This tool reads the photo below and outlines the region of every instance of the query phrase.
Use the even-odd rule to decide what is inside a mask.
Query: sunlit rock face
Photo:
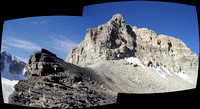
[[[125,21],[121,14],[116,14],[106,23],[98,26],[97,28],[90,28],[88,29],[84,40],[76,47],[72,48],[65,61],[78,65],[83,66],[87,65],[96,60],[100,59],[109,60],[113,60],[122,59],[128,57],[135,56],[139,58],[141,62],[146,66],[151,67],[163,66],[167,68],[171,72],[179,72],[184,71],[189,73],[196,72],[198,68],[198,59],[197,55],[190,50],[181,40],[173,37],[161,34],[157,35],[153,30],[149,30],[146,28],[137,28],[137,27],[125,24]]]

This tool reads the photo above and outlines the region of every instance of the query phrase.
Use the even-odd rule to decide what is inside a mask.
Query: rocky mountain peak
[[[117,14],[113,15],[114,16],[110,19],[111,20],[107,22],[107,23],[112,25],[116,27],[117,28],[122,27],[120,26],[125,26],[125,21],[122,15],[120,14]]]
[[[69,62],[80,65],[80,64],[89,63],[93,61],[95,59],[101,58],[102,59],[111,60],[116,59],[120,59],[134,55],[136,43],[135,42],[136,37],[134,32],[132,31],[132,27],[129,25],[125,25],[125,22],[121,14],[117,14],[112,17],[110,21],[109,21],[105,24],[100,25],[96,28],[91,28],[87,29],[87,33],[86,34],[85,39],[78,47],[74,47],[71,51],[66,60],[68,62]]]
[[[65,61],[78,65],[83,66],[87,66],[88,64],[95,63],[95,61],[99,59],[110,60],[116,60],[123,59],[127,57],[135,56],[139,58],[142,64],[146,66],[155,68],[159,66],[163,66],[167,68],[171,72],[179,72],[187,69],[197,69],[198,65],[197,59],[198,59],[197,55],[190,50],[181,40],[170,36],[164,35],[158,35],[152,30],[145,28],[141,28],[133,27],[130,25],[126,25],[124,19],[121,14],[116,14],[105,24],[100,25],[96,28],[90,28],[88,29],[84,40],[76,47],[72,48]],[[189,71],[187,70],[187,72],[191,72]]]

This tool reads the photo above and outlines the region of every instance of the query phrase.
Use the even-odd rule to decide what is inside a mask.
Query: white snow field
[[[3,77],[1,77],[2,86],[2,90],[4,103],[8,103],[8,98],[10,94],[14,91],[14,85],[18,83],[18,80],[10,80]]]
[[[8,103],[8,98],[10,94],[14,91],[14,85],[18,83],[19,80],[24,80],[27,78],[23,76],[23,72],[20,74],[11,74],[7,72],[1,72],[1,77],[2,89],[3,95],[4,103]]]
[[[145,67],[140,61],[139,58],[138,58],[134,56],[128,58],[124,58],[125,60],[131,63],[137,64],[138,65],[142,67],[142,68],[146,68]]]
[[[158,74],[164,78],[166,78],[168,76],[172,76],[172,75],[166,68],[162,66],[158,66],[157,68],[153,68],[157,74]]]
[[[8,103],[8,98],[10,94],[14,91],[14,85],[18,83],[19,80],[24,80],[27,78],[25,77],[21,74],[17,75],[19,74],[11,74],[7,72],[1,72],[1,77],[2,89],[3,95],[4,103]]]
[[[175,74],[188,82],[192,84],[194,84],[194,82],[189,78],[191,77],[189,77],[185,74],[182,72],[177,72],[179,73],[175,72]]]

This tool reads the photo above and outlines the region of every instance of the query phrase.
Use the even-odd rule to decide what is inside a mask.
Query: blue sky
[[[40,16],[38,17],[31,17],[23,18],[12,20],[5,21],[4,23],[2,39],[2,46],[1,51],[6,51],[16,56],[22,60],[27,62],[32,52],[39,51],[42,49],[40,48],[45,48],[51,51],[57,55],[59,57],[65,60],[66,57],[71,48],[78,45],[84,38],[86,33],[87,28],[91,27],[92,26],[91,19],[86,17],[74,16]]]
[[[23,18],[12,20],[5,21],[3,30],[2,39],[2,44],[1,51],[6,51],[18,57],[22,60],[27,62],[32,52],[38,51],[42,48],[46,48],[54,53],[59,57],[65,60],[66,57],[72,47],[77,46],[80,42],[84,40],[87,28],[96,28],[98,25],[103,24],[110,20],[114,14],[118,13],[122,14],[124,18],[126,23],[139,28],[143,28],[144,27],[153,30],[158,34],[163,34],[175,37],[180,39],[194,52],[198,55],[199,53],[199,37],[197,20],[196,9],[194,6],[180,4],[161,2],[136,1],[130,2],[117,2],[107,3],[85,6],[83,12],[83,16],[47,16],[31,17]]]

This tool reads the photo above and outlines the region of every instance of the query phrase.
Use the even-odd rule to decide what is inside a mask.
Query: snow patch
[[[1,72],[1,77],[2,89],[3,95],[4,103],[8,103],[8,98],[10,94],[14,91],[14,85],[15,85],[17,84],[19,80],[23,80],[28,79],[21,74],[23,73],[19,74],[11,74],[8,72]],[[6,71],[8,70],[3,70]]]
[[[11,57],[12,61],[20,62],[24,62],[22,61],[21,61],[19,57],[13,55],[8,53],[9,52],[4,51],[1,53],[6,55],[5,56],[6,58]]]
[[[19,74],[13,74],[9,73],[10,62],[9,64],[7,61],[7,57],[5,57],[5,62],[4,60],[5,67],[3,71],[1,73],[1,79],[2,87],[3,97],[4,103],[8,103],[8,98],[10,94],[14,91],[14,85],[15,85],[17,84],[19,80],[23,80],[27,79],[24,75],[23,77],[23,73],[24,71]],[[15,61],[19,62],[21,61],[16,59],[18,58],[12,56],[12,60],[17,60]],[[24,69],[25,71],[25,68]]]
[[[11,74],[8,72],[1,72],[1,77],[2,89],[3,95],[4,103],[8,103],[8,98],[10,94],[14,91],[14,85],[16,85],[17,84],[19,80],[23,80],[28,79],[21,74]]]
[[[23,62],[15,56],[14,55],[10,55],[12,56],[12,61]]]
[[[157,74],[159,74],[161,77],[166,78],[168,76],[172,76],[172,75],[166,68],[162,66],[158,66],[157,68],[153,68]]]
[[[175,74],[188,82],[192,84],[194,84],[194,82],[189,78],[191,77],[189,77],[185,74],[183,73],[185,72],[175,72]]]
[[[142,67],[142,68],[146,68],[145,67],[140,61],[139,58],[138,58],[134,56],[128,58],[124,58],[125,60],[131,63],[137,64],[138,65]]]
[[[18,80],[10,80],[3,77],[1,77],[2,86],[2,90],[4,103],[8,103],[8,98],[10,94],[14,91],[14,84],[15,86],[18,82]]]
[[[27,71],[26,67],[25,66],[23,70],[23,74],[24,76]]]

